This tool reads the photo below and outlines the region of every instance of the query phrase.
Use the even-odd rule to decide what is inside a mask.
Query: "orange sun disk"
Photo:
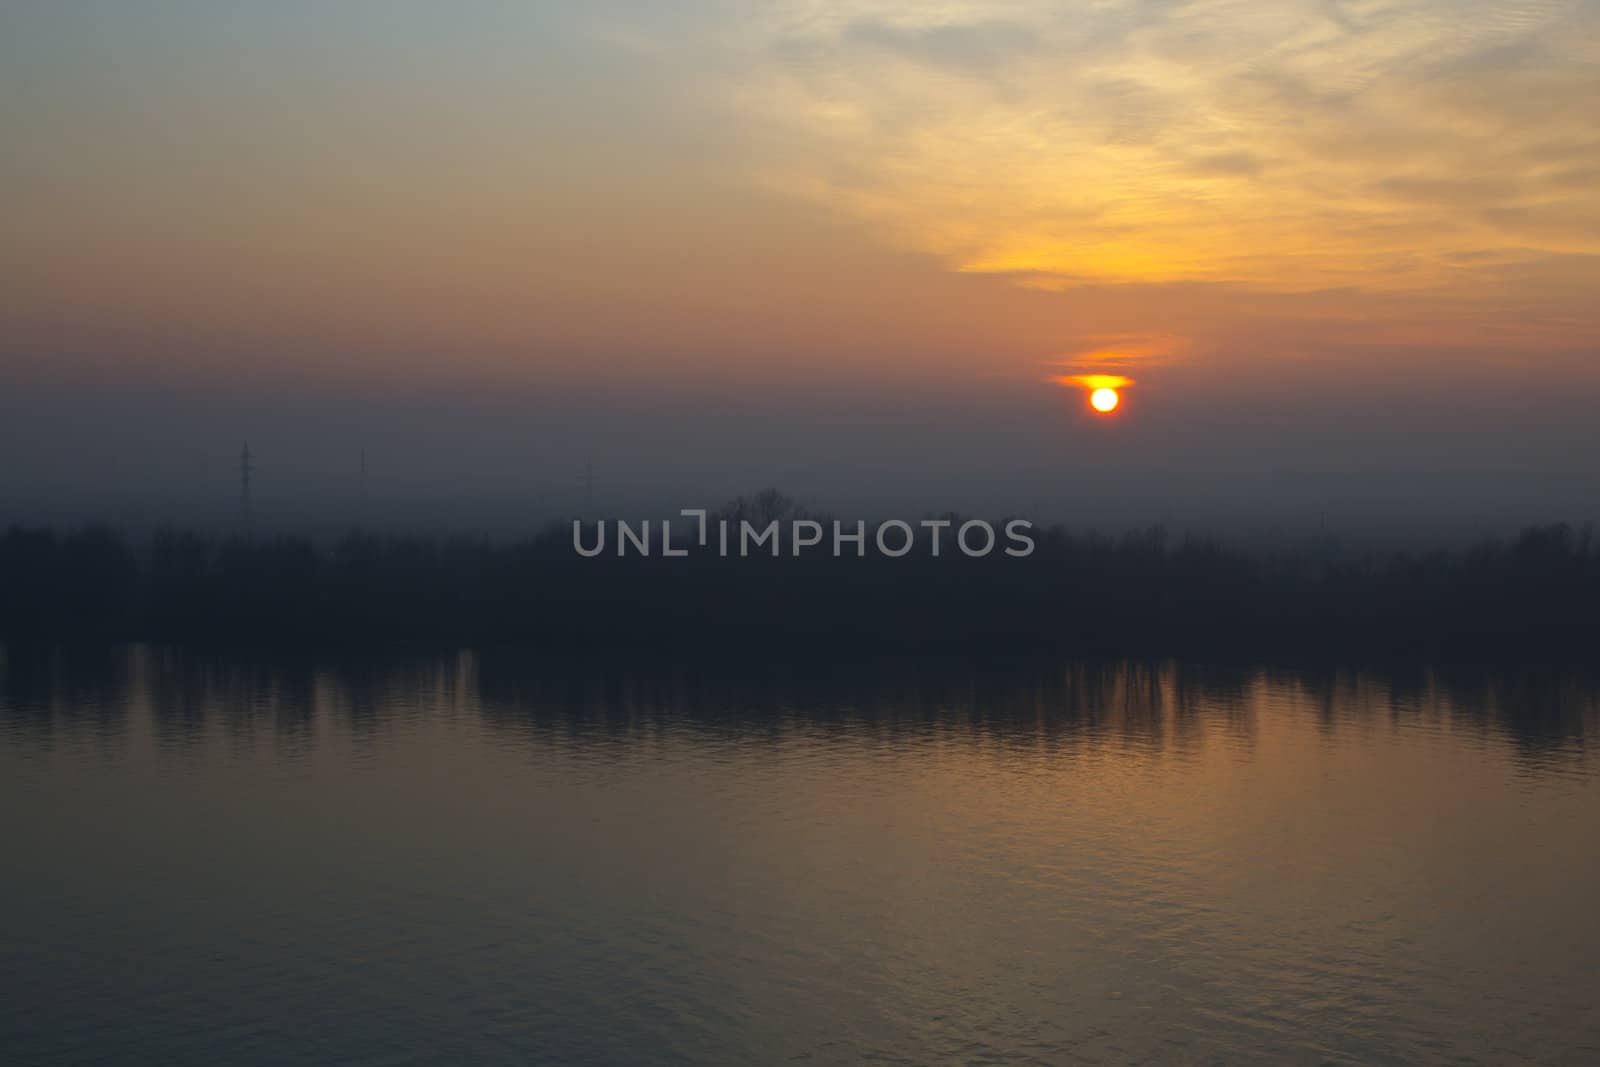
[[[1108,415],[1120,407],[1120,389],[1135,384],[1133,379],[1124,376],[1101,373],[1086,373],[1056,376],[1052,380],[1061,385],[1087,390],[1090,408],[1101,415]]]

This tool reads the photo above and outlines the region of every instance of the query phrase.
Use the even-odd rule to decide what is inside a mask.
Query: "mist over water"
[[[961,512],[1120,532],[1153,524],[1236,539],[1334,534],[1362,543],[1455,543],[1511,533],[1530,523],[1600,519],[1600,445],[1590,385],[1538,381],[1508,392],[1503,374],[1458,373],[1448,382],[1362,367],[1336,377],[1294,377],[1281,368],[1262,381],[1221,368],[1180,372],[1131,388],[1115,421],[1093,418],[1079,392],[1041,381],[907,383],[903,386],[617,384],[599,388],[398,388],[378,395],[300,388],[17,387],[0,393],[0,448],[28,460],[0,469],[0,523],[109,523],[146,530],[165,524],[231,531],[240,525],[240,450],[251,446],[253,515],[260,530],[335,534],[351,527],[510,536],[574,515],[659,519],[772,486],[811,508],[868,519]]]
[[[10,853],[0,898],[0,1042],[21,1062],[639,1062],[933,1062],[1590,1063],[1599,1053],[1599,864],[1586,829],[1600,813],[1600,785],[1589,744],[1600,724],[1600,690],[1589,676],[1541,670],[1292,670],[1176,663],[827,664],[548,663],[512,650],[382,661],[231,658],[150,647],[44,651],[11,646],[0,670],[0,828]]]

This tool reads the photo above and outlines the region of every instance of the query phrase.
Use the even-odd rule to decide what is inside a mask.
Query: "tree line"
[[[0,632],[12,640],[100,639],[274,644],[409,643],[459,647],[535,641],[550,649],[606,646],[731,651],[792,647],[923,650],[977,648],[1122,653],[1348,654],[1590,659],[1600,647],[1600,551],[1589,529],[1557,523],[1459,549],[1351,553],[1307,550],[1249,550],[1210,538],[1171,535],[1160,527],[1114,536],[1056,526],[1034,530],[1035,550],[1025,558],[879,554],[724,557],[705,550],[674,558],[575,554],[570,523],[560,523],[513,542],[353,531],[330,542],[284,534],[254,536],[165,529],[138,540],[104,525],[67,530],[13,526],[0,536]],[[763,522],[805,514],[780,494],[769,492],[726,505],[719,517]]]

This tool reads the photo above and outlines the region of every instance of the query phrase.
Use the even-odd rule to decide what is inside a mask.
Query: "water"
[[[1155,664],[1037,664],[980,670],[957,665],[688,669],[540,664],[509,653],[347,664],[223,659],[138,647],[86,653],[9,650],[0,670],[0,1061],[19,1064],[504,1063],[1600,1063],[1600,783],[1588,743],[1600,722],[1598,690],[1560,672],[1294,672]]]

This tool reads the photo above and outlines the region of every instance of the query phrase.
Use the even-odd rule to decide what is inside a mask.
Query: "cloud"
[[[1167,334],[1121,334],[1091,335],[1080,338],[1080,347],[1050,361],[1048,365],[1071,373],[1053,374],[1047,379],[1059,384],[1078,385],[1093,388],[1107,387],[1114,388],[1134,384],[1133,372],[1170,366],[1191,357],[1195,346],[1189,338]]]
[[[1267,6],[1245,0],[1112,0],[1065,12],[1058,4],[796,3],[746,27],[741,39],[766,42],[729,91],[756,146],[749,174],[763,186],[855,217],[893,243],[933,254],[955,271],[1005,275],[1031,286],[1203,282],[1274,292],[1447,290],[1460,286],[1471,265],[1559,255],[1600,255],[1600,187],[1582,180],[1600,164],[1600,9],[1593,3],[1464,4],[1445,0],[1295,1]]]
[[[866,46],[934,67],[989,69],[1021,57],[1038,46],[1038,37],[1027,27],[1019,24],[994,20],[963,24],[903,27],[878,19],[852,21],[841,36],[843,41]]]
[[[1248,151],[1228,151],[1203,154],[1190,159],[1189,165],[1192,173],[1203,176],[1255,176],[1266,170],[1266,163],[1263,157]]]

